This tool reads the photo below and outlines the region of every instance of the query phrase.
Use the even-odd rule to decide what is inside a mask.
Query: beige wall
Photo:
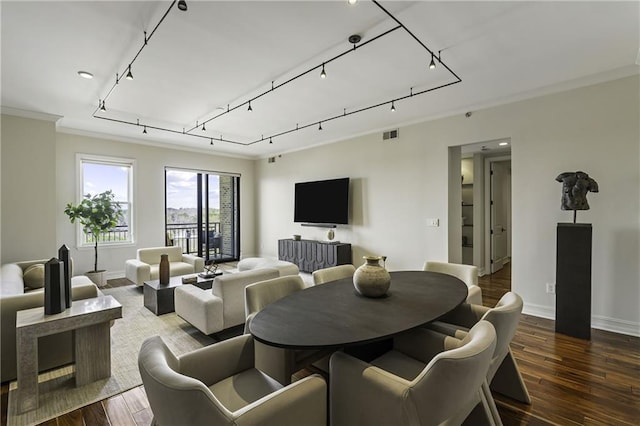
[[[57,255],[56,240],[56,223],[55,212],[57,189],[55,178],[56,174],[55,147],[55,118],[40,120],[2,115],[1,120],[1,151],[2,199],[1,228],[2,263],[21,260],[50,258]]]
[[[579,221],[593,223],[593,326],[640,335],[640,195],[637,188],[640,184],[639,77],[632,77],[474,112],[468,119],[463,115],[402,127],[399,139],[384,142],[378,133],[284,155],[271,165],[262,159],[257,166],[257,180],[259,249],[264,255],[277,256],[277,240],[296,234],[312,239],[324,239],[326,231],[320,228],[303,228],[293,222],[293,187],[295,182],[346,176],[351,177],[351,225],[337,227],[336,239],[353,244],[354,263],[360,266],[362,254],[371,253],[388,255],[387,266],[393,270],[420,268],[425,259],[447,260],[449,255],[448,147],[509,137],[512,141],[513,289],[524,297],[527,312],[541,316],[554,317],[555,296],[545,293],[545,283],[555,281],[555,231],[557,222],[572,221],[571,213],[560,211],[560,184],[554,180],[560,172],[584,170],[599,182],[601,192],[589,195],[591,210],[578,213]],[[439,228],[426,227],[426,218],[440,218]]]
[[[93,248],[76,248],[76,226],[71,224],[63,211],[67,202],[77,202],[77,153],[111,156],[135,159],[135,169],[134,189],[136,240],[134,245],[99,248],[99,267],[108,270],[108,277],[124,276],[124,260],[135,257],[136,248],[164,245],[164,170],[165,166],[241,174],[241,254],[245,256],[255,254],[254,160],[250,160],[210,155],[199,152],[189,152],[56,132],[54,122],[2,115],[2,262],[54,257],[60,245],[67,244],[71,250],[76,274],[93,268]]]

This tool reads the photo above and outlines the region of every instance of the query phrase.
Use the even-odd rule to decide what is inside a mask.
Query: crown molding
[[[0,111],[2,115],[6,115],[39,120],[52,122],[57,123],[63,116],[45,113],[26,110],[19,109],[10,107],[4,106],[0,107]]]

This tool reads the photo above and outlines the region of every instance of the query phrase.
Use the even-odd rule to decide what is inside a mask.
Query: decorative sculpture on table
[[[590,208],[586,198],[587,192],[599,192],[598,183],[586,173],[582,171],[564,172],[557,176],[555,181],[563,182],[561,206],[562,210],[574,210],[574,218],[573,222],[576,223],[577,210],[589,210]]]
[[[390,285],[390,275],[384,266],[379,264],[380,260],[386,261],[386,256],[363,256],[366,262],[358,268],[356,270],[353,277],[354,286],[357,292],[363,296],[375,298],[382,297],[386,295]]]
[[[168,254],[161,254],[159,266],[159,280],[160,284],[168,284],[170,280],[170,265],[168,257]]]
[[[63,262],[62,269],[63,267],[64,279],[65,301],[66,308],[70,308],[72,303],[71,284],[71,264],[69,250],[67,246],[64,244],[58,249],[58,257],[59,261]]]
[[[208,279],[209,278],[213,278],[217,276],[222,275],[222,272],[218,272],[217,270],[219,265],[212,260],[210,258],[209,260],[205,260],[204,271],[203,273],[199,273],[198,275],[202,278]]]
[[[44,297],[45,301],[44,306],[44,313],[47,315],[55,314],[63,312],[66,308],[64,278],[63,262],[60,262],[57,258],[53,258],[45,263],[45,276]]]

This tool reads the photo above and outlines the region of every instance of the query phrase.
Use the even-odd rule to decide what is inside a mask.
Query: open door
[[[508,246],[510,231],[507,227],[510,223],[509,217],[510,213],[509,205],[510,201],[510,161],[490,162],[490,251],[491,273],[501,270],[508,259]]]

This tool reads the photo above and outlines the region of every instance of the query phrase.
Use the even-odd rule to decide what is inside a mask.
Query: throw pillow
[[[36,289],[44,287],[45,277],[45,269],[44,264],[36,264],[28,267],[25,271],[23,275],[23,279],[25,287]]]

